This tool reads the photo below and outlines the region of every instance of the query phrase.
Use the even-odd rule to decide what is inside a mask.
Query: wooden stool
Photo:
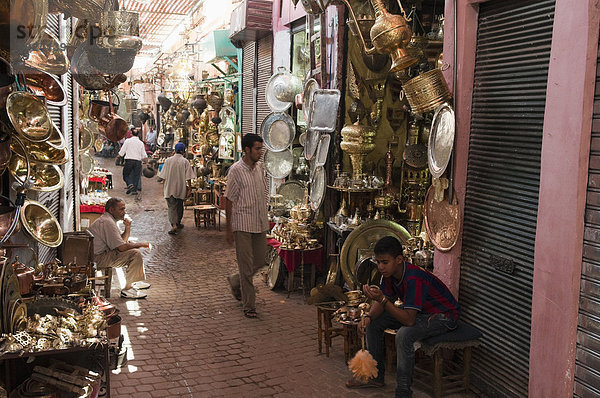
[[[325,352],[327,358],[329,356],[332,338],[343,335],[343,327],[333,327],[332,322],[332,314],[337,310],[334,308],[325,304],[327,303],[323,303],[317,306],[318,328],[317,332],[318,342],[318,352],[322,354],[323,335],[325,339]]]
[[[97,270],[95,276],[88,279],[92,280],[92,288],[95,289],[99,281],[101,281],[102,292],[98,291],[98,293],[106,298],[110,298],[111,287],[112,283],[113,269],[111,266],[106,268],[102,268]]]
[[[209,204],[205,204],[201,205],[195,205],[188,208],[195,210],[194,211],[194,220],[196,228],[200,228],[201,224],[204,223],[204,228],[208,228],[210,226],[216,226],[216,219],[217,207],[213,205]]]
[[[433,384],[422,382],[415,377],[415,383],[420,383],[422,388],[427,391],[435,398],[440,398],[444,394],[449,394],[469,390],[470,386],[471,358],[472,348],[481,345],[480,338],[482,334],[478,329],[463,321],[458,321],[456,329],[415,343],[415,352],[420,348],[422,353],[433,360],[432,371],[425,369],[418,364],[415,365],[415,372],[426,375],[428,380],[433,379]],[[451,373],[450,366],[446,366],[446,375],[444,375],[444,362],[443,349],[450,350],[454,352],[462,350],[462,369]],[[385,330],[386,362],[388,370],[393,366],[396,355],[395,339],[396,331],[391,329]]]
[[[360,340],[358,336],[358,332],[357,328],[358,324],[357,322],[341,321],[342,327],[342,335],[344,338],[344,351],[346,364],[354,354],[358,350],[361,345]]]

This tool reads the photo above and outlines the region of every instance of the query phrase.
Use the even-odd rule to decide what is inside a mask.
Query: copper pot
[[[95,100],[91,100],[89,108],[88,115],[90,118],[98,123],[102,120],[107,118],[111,113],[111,107],[118,107],[118,104],[112,104],[107,101]]]
[[[13,221],[15,217],[19,217],[18,216],[15,211],[15,207],[5,206],[0,206],[0,237],[4,237]],[[17,223],[16,228],[14,232],[15,233],[19,232],[20,228],[20,223]]]
[[[104,114],[98,122],[98,127],[99,133],[103,135],[111,141],[115,142],[120,140],[125,137],[128,129],[128,123],[117,114],[113,110],[119,106],[117,105],[113,105],[109,91],[109,99],[108,104],[109,108],[109,112]]]

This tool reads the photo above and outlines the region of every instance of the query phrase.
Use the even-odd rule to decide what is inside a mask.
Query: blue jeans
[[[404,326],[387,312],[383,314],[372,320],[366,330],[367,348],[378,364],[378,374],[376,381],[383,382],[385,373],[385,354],[384,333],[385,329],[397,329],[395,340],[397,355],[397,386],[395,394],[396,398],[412,397],[411,387],[413,379],[414,359],[414,342],[443,333],[456,327],[456,323],[442,314],[418,314],[414,326]]]

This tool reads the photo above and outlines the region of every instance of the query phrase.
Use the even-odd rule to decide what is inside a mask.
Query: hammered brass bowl
[[[62,149],[58,149],[52,146],[47,142],[35,142],[23,139],[22,140],[23,146],[27,152],[31,161],[47,164],[63,165],[69,161],[69,153],[66,147]],[[21,146],[11,142],[11,150],[15,153],[23,157],[25,156]]]
[[[30,162],[30,173],[28,189],[43,192],[49,192],[61,189],[64,185],[64,176],[58,165],[43,164],[35,162]],[[24,184],[27,177],[27,162],[25,158],[15,153],[11,158],[8,167],[9,172],[15,179]]]
[[[62,243],[63,237],[63,232],[57,219],[47,207],[38,202],[30,200],[26,200],[20,212],[20,220],[25,230],[37,241],[43,245],[50,247],[57,247]]]
[[[52,125],[50,115],[45,105],[34,95],[22,91],[18,91],[10,94],[7,99],[6,108],[10,121],[19,135],[27,140],[35,142],[39,142],[47,140],[50,136],[52,132]]]

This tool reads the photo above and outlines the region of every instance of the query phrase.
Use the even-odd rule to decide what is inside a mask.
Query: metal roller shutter
[[[555,0],[512,0],[506,1],[494,0],[480,4],[473,93],[461,265],[460,296],[464,319],[483,330],[483,347],[474,352],[473,377],[476,384],[490,395],[522,397],[528,395],[531,306],[534,253],[539,187],[540,160],[547,80],[552,34]]]
[[[600,397],[600,56],[598,62],[592,127],[585,221],[579,315],[578,316],[578,326],[574,393],[574,397]]]
[[[242,134],[253,133],[257,132],[254,129],[256,117],[255,74],[255,70],[256,42],[252,41],[245,44],[243,48],[242,63],[242,113],[241,128]]]
[[[258,41],[258,70],[256,75],[257,77],[257,108],[256,131],[259,135],[262,122],[271,111],[266,101],[265,90],[267,83],[272,74],[272,54],[273,38],[271,34]]]

